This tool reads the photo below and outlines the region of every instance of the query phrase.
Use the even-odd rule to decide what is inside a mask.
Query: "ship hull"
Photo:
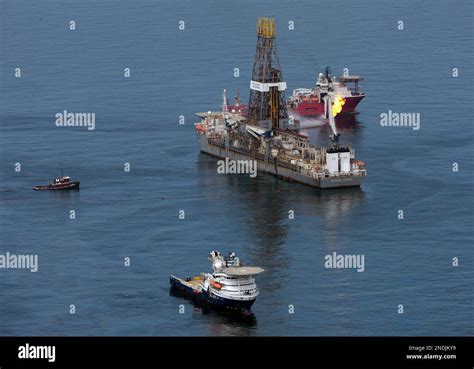
[[[79,189],[80,182],[72,182],[62,185],[57,185],[51,184],[53,185],[39,186],[34,186],[33,189],[36,190],[50,190],[54,191],[63,190],[75,190]]]
[[[255,299],[251,300],[235,300],[221,297],[210,294],[206,291],[202,291],[201,295],[205,302],[205,303],[214,308],[218,309],[238,311],[245,312],[249,312],[252,306],[256,300]]]
[[[311,178],[303,175],[290,169],[270,163],[259,160],[257,160],[257,171],[263,173],[273,175],[291,182],[296,182],[321,189],[339,188],[348,187],[359,187],[365,179],[365,176],[341,176],[327,177],[320,179]],[[220,147],[209,144],[207,138],[204,134],[197,133],[200,145],[201,152],[202,152],[219,159],[224,159],[227,157],[231,160],[254,160],[251,157],[243,154]]]
[[[178,278],[174,276],[170,276],[170,284],[172,292],[176,293],[194,302],[199,305],[203,305],[221,310],[245,312],[249,312],[256,299],[248,300],[236,300],[220,297],[201,289],[195,289],[184,283]]]
[[[309,101],[299,103],[297,107],[288,106],[289,110],[297,115],[306,117],[311,116],[317,116],[324,115],[324,102]],[[366,95],[358,95],[356,96],[346,97],[345,99],[346,101],[342,108],[341,113],[345,113],[349,114],[357,112],[354,110]]]

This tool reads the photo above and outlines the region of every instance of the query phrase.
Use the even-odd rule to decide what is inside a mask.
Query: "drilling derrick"
[[[257,29],[258,40],[253,65],[252,79],[250,82],[250,95],[247,116],[250,124],[258,125],[267,130],[272,130],[278,128],[288,128],[288,115],[285,98],[286,82],[282,82],[282,74],[278,54],[275,44],[276,28],[274,19],[270,19],[266,18],[258,18]]]

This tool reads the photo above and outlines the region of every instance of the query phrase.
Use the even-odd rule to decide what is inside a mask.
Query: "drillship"
[[[328,148],[319,148],[312,145],[308,137],[297,133],[299,122],[288,116],[284,92],[288,86],[283,82],[279,59],[275,45],[276,26],[273,19],[259,17],[257,27],[257,48],[254,60],[249,102],[245,116],[241,110],[233,107],[229,110],[224,90],[222,109],[218,112],[209,111],[195,114],[202,119],[195,127],[201,151],[217,158],[239,161],[256,161],[258,171],[319,188],[334,188],[360,186],[366,177],[365,162],[356,160],[354,149],[348,145],[340,145],[334,117],[342,111],[345,101],[344,96],[329,94],[324,95],[325,113],[332,131],[332,146]]]
[[[228,257],[224,257],[217,251],[212,251],[209,256],[212,263],[213,273],[202,273],[194,277],[183,279],[170,275],[170,281],[171,289],[182,294],[186,297],[193,299],[199,303],[206,304],[212,307],[217,308],[242,312],[249,312],[259,293],[253,276],[264,271],[261,267],[242,266],[240,259],[234,253],[230,253]]]

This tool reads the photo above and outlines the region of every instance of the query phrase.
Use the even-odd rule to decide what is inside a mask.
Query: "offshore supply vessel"
[[[217,158],[241,162],[251,160],[257,163],[258,171],[319,188],[334,188],[360,186],[366,177],[366,169],[365,162],[356,159],[354,149],[348,145],[340,145],[334,117],[341,112],[346,100],[342,95],[326,94],[324,100],[326,116],[332,131],[330,148],[314,147],[307,136],[297,133],[299,126],[298,122],[288,115],[287,106],[284,93],[287,87],[283,80],[278,56],[275,45],[276,28],[274,19],[259,18],[257,25],[257,46],[253,66],[249,103],[245,108],[245,114],[234,106],[229,110],[225,90],[221,111],[196,113],[202,120],[198,123],[194,123],[201,151]]]
[[[340,113],[343,114],[356,113],[356,108],[361,101],[366,95],[359,90],[359,82],[363,80],[363,76],[349,75],[335,78],[331,76],[329,67],[327,67],[324,74],[320,72],[314,89],[302,88],[295,89],[287,101],[287,106],[290,112],[302,117],[309,117],[327,115],[325,111],[325,102],[324,100],[326,95],[341,96],[344,98],[345,102]],[[354,85],[350,87],[347,85],[352,82]]]
[[[202,273],[196,276],[183,279],[171,275],[170,280],[171,289],[200,304],[205,304],[211,307],[216,308],[241,312],[249,312],[259,293],[259,291],[255,283],[254,275],[259,274],[265,270],[259,267],[243,266],[240,260],[234,253],[229,253],[228,257],[224,257],[217,251],[212,251],[209,256],[209,259],[212,263],[213,273]]]

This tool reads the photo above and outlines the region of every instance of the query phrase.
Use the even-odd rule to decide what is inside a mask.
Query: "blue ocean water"
[[[0,269],[2,335],[365,335],[473,335],[473,301],[473,113],[473,2],[377,1],[228,1],[224,3],[209,1],[0,1],[1,50],[0,159],[0,253],[38,254],[39,271]],[[329,64],[336,75],[346,68],[353,74],[364,74],[363,89],[368,95],[359,107],[358,123],[341,127],[342,140],[355,146],[358,158],[367,162],[369,176],[361,189],[321,191],[260,174],[257,178],[217,175],[215,160],[199,153],[193,125],[195,112],[218,108],[224,87],[232,94],[239,88],[244,100],[248,98],[248,86],[256,40],[255,28],[258,15],[276,17],[278,50],[288,89],[313,86],[317,74]],[[234,251],[248,264],[263,266],[267,271],[256,279],[261,291],[253,310],[255,318],[250,324],[220,314],[205,313],[186,301],[169,295],[169,275],[187,276],[211,269],[206,255],[212,250]],[[60,170],[81,181],[81,191],[66,193],[35,192],[31,188],[58,175]],[[380,114],[388,111],[421,113],[421,130],[379,126]],[[96,129],[55,127],[55,113],[64,111],[96,113]],[[324,256],[332,253],[365,255],[365,271],[325,269]],[[316,144],[327,144],[327,128],[306,130]],[[124,67],[131,70],[131,78],[123,78]],[[178,211],[185,210],[186,220],[179,220]],[[76,220],[69,219],[69,210],[76,210]],[[453,79],[452,68],[459,68],[459,77]],[[397,219],[398,209],[404,210],[404,220]],[[77,24],[74,31],[68,30],[71,19]],[[288,30],[288,21],[295,21],[295,30]],[[124,163],[130,163],[131,172],[123,172]],[[459,163],[459,172],[452,172],[453,162]],[[459,258],[459,267],[452,267],[453,257]],[[398,20],[405,22],[403,31],[397,29]],[[177,29],[180,21],[185,21],[185,31]],[[21,68],[21,78],[15,78],[15,68]],[[288,219],[289,209],[295,212],[295,220]],[[130,267],[123,266],[126,256],[132,261]],[[179,115],[185,116],[185,125],[178,124]],[[185,305],[185,314],[179,314],[179,304]],[[234,68],[240,68],[240,77],[234,77]],[[15,172],[15,163],[21,163],[21,172]],[[75,304],[76,314],[70,314],[70,305]],[[398,305],[403,304],[404,314],[398,314]]]

